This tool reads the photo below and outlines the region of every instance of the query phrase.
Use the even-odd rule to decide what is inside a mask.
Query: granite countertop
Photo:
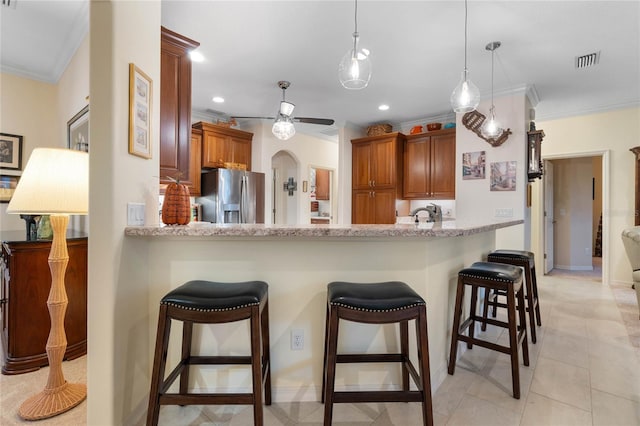
[[[521,224],[524,220],[506,220],[487,222],[452,220],[434,223],[380,225],[338,225],[334,224],[282,225],[248,224],[214,224],[206,222],[193,222],[188,225],[125,227],[125,235],[133,237],[315,237],[347,238],[360,237],[400,237],[404,238],[419,237],[444,237],[465,236]]]

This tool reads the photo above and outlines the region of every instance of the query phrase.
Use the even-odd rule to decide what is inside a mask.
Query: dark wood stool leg
[[[454,374],[457,357],[457,348],[460,324],[462,312],[462,306],[464,295],[464,283],[462,277],[459,277],[457,286],[455,307],[454,308],[454,318],[451,336],[451,344],[448,370],[448,374],[452,375]]]
[[[520,327],[524,335],[522,342],[523,362],[525,366],[529,366],[529,356],[528,347],[527,332],[525,306],[525,300],[523,292],[524,292],[524,287],[521,287],[519,292],[517,294],[518,302],[517,300]]]
[[[483,308],[482,315],[483,319],[487,319],[488,317],[489,303],[489,299],[491,295],[491,290],[485,287],[484,291],[484,295]],[[486,321],[483,321],[482,324],[481,329],[483,332],[486,331],[487,325]]]
[[[407,363],[409,360],[409,351],[408,328],[408,321],[402,321],[399,323],[400,333],[400,342],[402,358],[403,359],[402,366],[402,390],[408,391],[410,386],[409,379],[409,371],[407,367]]]
[[[250,324],[251,344],[252,383],[253,387],[253,401],[254,423],[255,426],[263,426],[262,387],[261,342],[261,334],[260,336],[261,324],[259,306],[254,306],[251,310]]]
[[[271,405],[272,401],[271,376],[270,353],[269,319],[269,303],[267,298],[261,314],[262,359],[262,366],[264,386],[264,397],[266,405]]]
[[[509,286],[507,292],[508,329],[509,334],[512,377],[513,395],[515,399],[520,399],[519,363],[518,350],[518,344],[516,316],[516,297],[514,291],[513,286]]]
[[[531,269],[533,296],[534,295],[536,313],[537,323],[538,326],[542,326],[541,320],[540,307],[538,292],[537,281],[535,266],[532,266]]]
[[[167,305],[160,305],[155,351],[154,354],[154,362],[152,370],[150,392],[146,426],[154,426],[158,424],[160,407],[159,400],[160,396],[159,391],[161,385],[164,380],[164,376],[171,324],[171,320],[167,315]]]
[[[334,307],[329,309],[329,328],[327,342],[327,368],[324,403],[324,426],[331,426],[333,410],[333,398],[335,383],[336,364],[339,321],[337,310],[339,309]]]
[[[432,399],[430,375],[428,339],[428,330],[426,312],[426,308],[420,312],[419,316],[416,320],[416,329],[418,357],[422,389],[423,393],[422,407],[423,411],[423,422],[424,426],[433,426],[433,420]]]
[[[183,324],[182,351],[182,359],[184,363],[184,366],[180,375],[180,385],[179,389],[181,394],[187,394],[188,390],[190,367],[188,361],[191,356],[192,338],[193,327],[193,323],[189,321],[184,321]]]
[[[534,297],[532,285],[531,269],[528,264],[524,267],[525,273],[525,278],[526,292],[527,308],[529,312],[529,316],[530,330],[532,343],[537,343],[536,331],[535,310],[534,305]]]
[[[321,399],[321,403],[325,403],[325,394],[327,374],[327,363],[328,355],[327,357],[328,345],[329,328],[330,316],[330,310],[328,302],[326,306],[325,321],[325,329],[324,348],[323,369],[322,382]]]
[[[474,285],[472,287],[470,308],[469,312],[469,316],[471,320],[468,331],[468,334],[471,339],[473,339],[475,334],[475,324],[476,324],[475,320],[477,309],[477,293],[478,287]],[[466,343],[468,349],[472,349],[473,345],[470,341]]]

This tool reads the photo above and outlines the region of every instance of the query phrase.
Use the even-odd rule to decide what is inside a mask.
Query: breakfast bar
[[[480,223],[453,220],[433,223],[386,225],[220,225],[196,221],[186,226],[126,227],[126,239],[136,241],[137,250],[144,250],[148,261],[149,342],[154,340],[159,301],[167,292],[189,280],[204,280],[232,282],[262,280],[269,284],[272,386],[274,401],[319,400],[321,387],[326,289],[328,283],[334,281],[371,282],[404,281],[426,300],[432,385],[436,389],[447,374],[447,362],[457,273],[461,268],[484,258],[495,246],[495,230],[521,224],[521,219]],[[193,349],[204,353],[243,353],[248,337],[248,326],[242,322],[211,329],[204,327],[193,332],[200,346]],[[397,347],[398,332],[389,326],[376,326],[348,323],[350,340],[338,342],[343,351],[366,349],[373,352]],[[217,375],[215,369],[203,369],[192,377],[192,386],[236,391],[251,386],[250,372],[239,368]],[[400,372],[364,368],[344,373],[337,385],[355,389],[368,389],[381,383],[390,389],[399,386]],[[291,331],[303,336],[302,349],[292,350]],[[178,357],[180,351],[177,344],[169,347],[170,356]],[[153,355],[151,348],[148,355],[150,361]]]

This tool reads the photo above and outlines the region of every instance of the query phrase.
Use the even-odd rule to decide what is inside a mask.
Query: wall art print
[[[152,85],[152,81],[145,73],[132,63],[129,66],[129,153],[149,160],[152,156],[151,139],[151,127]]]
[[[490,163],[490,191],[516,191],[516,161],[506,161],[504,162],[494,162]]]
[[[15,170],[22,170],[22,146],[23,136],[4,133],[0,133],[0,169]]]
[[[485,165],[486,157],[486,151],[479,151],[477,152],[468,152],[462,154],[462,162],[463,166],[462,170],[463,176],[462,175],[463,180],[467,180],[484,179],[486,178],[486,163]]]
[[[67,145],[69,149],[87,152],[89,151],[89,105],[87,105],[67,122]]]

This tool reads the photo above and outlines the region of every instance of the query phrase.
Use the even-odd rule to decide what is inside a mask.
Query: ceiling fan
[[[290,81],[278,81],[277,85],[282,89],[282,99],[276,117],[261,117],[257,116],[253,117],[244,117],[234,116],[233,119],[268,119],[275,120],[272,129],[273,134],[279,139],[286,140],[292,137],[295,133],[295,127],[293,126],[293,122],[297,122],[324,125],[330,125],[334,124],[334,119],[328,119],[308,117],[293,117],[291,116],[296,105],[285,100],[285,91],[290,85]]]

